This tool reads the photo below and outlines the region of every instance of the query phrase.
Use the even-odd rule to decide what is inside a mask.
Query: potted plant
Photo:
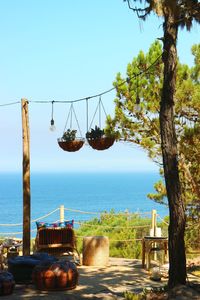
[[[97,126],[95,126],[94,130],[93,128],[89,131],[86,133],[86,137],[89,144],[93,149],[100,150],[104,150],[110,148],[113,144],[115,140],[115,133],[107,130],[101,129]]]
[[[66,129],[68,130],[64,132],[62,138],[59,138],[58,141],[59,146],[65,151],[72,152],[78,151],[83,145],[84,143],[84,139],[76,137],[77,130]]]

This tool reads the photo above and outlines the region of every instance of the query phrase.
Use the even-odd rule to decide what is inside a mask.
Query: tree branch
[[[130,0],[125,0],[123,1],[128,3],[128,5],[129,9],[136,13],[137,13],[138,18],[143,19],[145,19],[148,14],[150,13],[152,9],[151,5],[150,5],[147,7],[143,9],[141,8],[136,8],[138,7],[133,8],[130,3]],[[140,15],[140,13],[143,13],[143,15]]]

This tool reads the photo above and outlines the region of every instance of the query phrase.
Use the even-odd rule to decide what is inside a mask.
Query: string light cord
[[[87,101],[87,103],[89,99],[100,97],[116,89],[116,86],[113,87],[100,93],[85,97],[80,98],[73,100],[53,100],[55,101],[50,100],[46,101],[42,100],[30,100],[27,102],[32,103],[42,104],[55,103],[74,103],[83,101]],[[140,73],[132,74],[134,75],[130,77],[129,80],[136,78],[146,73],[159,61],[163,54],[164,53],[160,54],[150,66],[144,70],[139,72]],[[17,104],[22,102],[18,101],[15,101],[17,102],[6,103],[4,104],[0,104],[0,107],[5,106]],[[123,81],[118,85],[119,87],[126,83],[127,83],[127,79]]]
[[[9,106],[21,103],[20,101],[16,101],[14,102],[7,103],[3,104],[0,104],[0,108],[1,107]]]
[[[55,100],[54,103],[74,103],[84,101],[86,100],[87,101],[93,98],[101,97],[101,96],[111,92],[112,91],[116,89],[116,87],[113,87],[100,93],[85,97],[79,98],[80,99],[70,100]],[[144,70],[137,73],[130,77],[129,80],[136,78],[146,73],[159,61],[162,56],[162,54],[160,54],[150,66]],[[43,104],[50,103],[53,101],[34,100],[31,100],[28,102],[33,103],[39,103]],[[119,87],[126,83],[127,83],[127,79],[123,81],[118,85]]]

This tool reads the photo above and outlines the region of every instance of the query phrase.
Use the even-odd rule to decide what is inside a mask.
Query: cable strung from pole
[[[0,104],[0,107],[9,106],[21,103],[20,101],[16,101],[14,102],[2,104]]]
[[[116,87],[113,87],[105,91],[94,95],[81,98],[73,100],[55,100],[54,103],[74,103],[82,101],[88,101],[90,99],[94,98],[101,97],[101,96],[111,92],[112,91],[116,89]],[[134,74],[131,78],[130,76],[130,80],[138,77],[142,75],[143,74],[147,73],[148,70],[157,63],[162,56],[162,54],[160,54],[150,66],[143,71],[138,72],[140,73]],[[44,101],[40,100],[36,101],[32,100],[34,101],[28,101],[31,103],[50,103],[53,101]],[[121,84],[117,85],[120,86],[127,82],[127,80],[124,80]]]
[[[88,102],[88,100],[94,98],[101,97],[101,96],[111,92],[112,91],[116,89],[116,87],[113,87],[109,89],[97,94],[85,97],[80,98],[73,100],[54,100],[53,103],[74,103],[84,101]],[[147,73],[148,70],[157,63],[162,56],[162,54],[160,54],[151,65],[147,68],[145,70],[133,75],[134,76],[130,77],[130,80],[138,77],[142,75],[143,74]],[[27,102],[32,103],[38,103],[43,104],[52,103],[52,99],[51,101],[37,100],[30,100]],[[16,104],[21,102],[19,101],[11,103],[9,103],[0,105],[1,106],[6,106]],[[121,84],[117,85],[120,86],[126,83],[127,81],[128,80],[124,80]]]

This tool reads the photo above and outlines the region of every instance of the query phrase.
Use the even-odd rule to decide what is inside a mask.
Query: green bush
[[[151,225],[151,218],[141,218],[139,214],[135,213],[117,213],[113,210],[109,211],[101,214],[100,218],[94,218],[88,221],[83,223],[79,228],[76,233],[78,237],[78,248],[81,253],[82,249],[82,237],[87,236],[97,236],[104,235],[109,237],[110,245],[110,257],[135,258],[141,258],[141,249],[142,245],[141,240],[137,240],[149,234],[149,230]]]

